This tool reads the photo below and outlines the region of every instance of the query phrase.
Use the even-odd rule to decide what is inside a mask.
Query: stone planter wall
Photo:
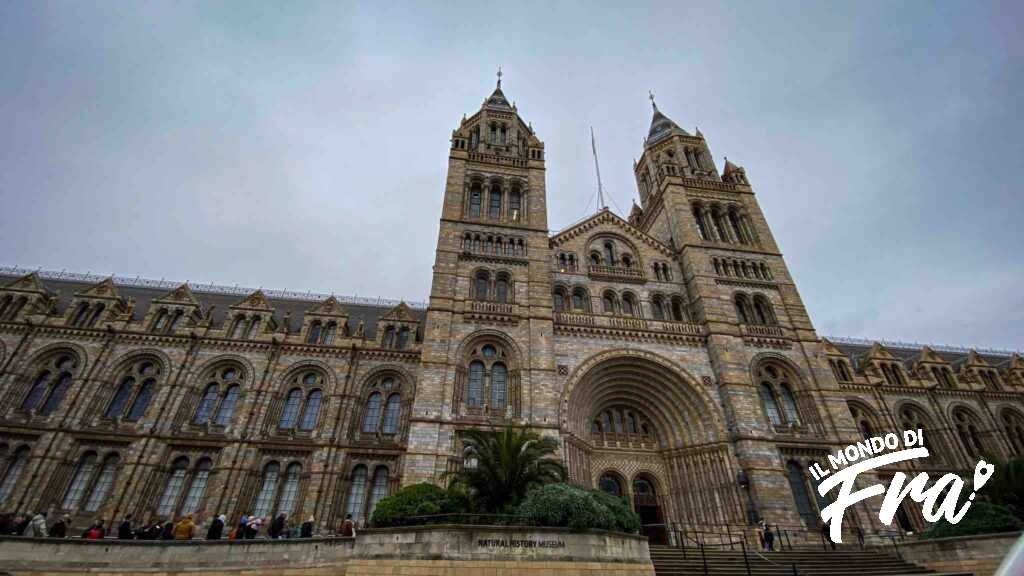
[[[619,576],[654,576],[646,539],[640,536],[596,531],[579,533],[561,529],[447,526],[362,530],[355,539],[319,538],[297,540],[189,541],[88,541],[76,539],[36,539],[17,537],[0,537],[0,573],[65,576],[87,572],[93,576],[154,575],[192,573],[216,576],[251,574],[282,576],[355,576],[391,574],[466,576],[484,574],[496,576],[528,575],[571,576],[615,574]]]
[[[1021,536],[1021,532],[986,535],[945,538],[920,541],[899,545],[900,554],[907,560],[939,572],[973,572],[975,576],[992,576]],[[1024,573],[1024,565],[1017,567],[1017,572],[1009,572],[1013,574]],[[886,549],[891,551],[891,546]]]

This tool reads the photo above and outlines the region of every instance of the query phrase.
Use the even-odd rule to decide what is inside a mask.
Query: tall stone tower
[[[642,206],[634,206],[629,222],[672,248],[683,275],[694,321],[703,325],[709,362],[716,379],[736,457],[756,504],[750,507],[776,519],[799,523],[801,515],[809,522],[810,511],[793,510],[790,491],[797,471],[786,469],[796,463],[823,459],[825,442],[838,446],[859,438],[801,298],[743,169],[727,160],[720,175],[713,161],[710,148],[701,131],[687,132],[657,108],[652,95],[653,116],[640,159],[633,165]],[[784,366],[797,367],[794,373],[782,376],[778,370]]]
[[[473,116],[463,118],[452,137],[421,364],[421,374],[413,410],[404,483],[441,480],[441,475],[460,463],[459,430],[511,423],[558,430],[553,407],[558,405],[553,385],[552,321],[544,145],[502,92],[500,71],[496,88]]]

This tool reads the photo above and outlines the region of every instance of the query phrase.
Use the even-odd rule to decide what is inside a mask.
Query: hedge
[[[574,529],[597,529],[633,533],[640,529],[640,518],[633,512],[624,498],[616,497],[601,491],[589,490],[568,484],[560,483],[547,485],[531,491],[517,509],[517,515],[528,524],[547,527],[568,527]]]
[[[411,520],[412,517],[467,512],[469,507],[468,499],[464,495],[454,491],[447,491],[435,485],[426,482],[405,487],[379,501],[376,506],[371,519],[371,524],[375,527],[400,526],[423,523],[418,520]]]
[[[921,535],[921,539],[928,539],[1020,531],[1024,523],[1010,512],[1009,508],[981,501],[977,501],[972,503],[965,515],[957,524],[951,524],[943,518],[930,529]]]

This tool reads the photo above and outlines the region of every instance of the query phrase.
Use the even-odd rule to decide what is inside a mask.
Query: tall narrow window
[[[673,320],[681,322],[685,321],[685,316],[683,312],[682,302],[679,298],[675,297],[671,301],[671,308]]]
[[[183,311],[179,309],[173,315],[172,319],[167,328],[166,333],[173,333],[176,328],[180,322],[184,315]]]
[[[111,489],[114,482],[117,467],[119,464],[119,457],[115,454],[107,457],[93,486],[90,495],[86,502],[85,509],[88,512],[94,512],[98,510],[105,500]]]
[[[513,188],[509,197],[509,209],[510,219],[514,221],[521,220],[522,200],[521,191],[517,188]]]
[[[707,229],[703,216],[701,207],[695,206],[692,211],[693,217],[697,227],[701,240],[707,241],[711,239],[710,235]]]
[[[408,327],[403,327],[398,330],[396,345],[396,349],[403,349],[407,348],[410,331]]]
[[[307,344],[318,344],[320,339],[321,331],[321,323],[318,321],[314,321],[311,325],[307,337]]]
[[[30,450],[27,446],[20,448],[14,452],[9,461],[0,481],[0,503],[3,503],[13,491],[27,463],[30,454]]]
[[[386,496],[388,492],[388,469],[383,466],[379,466],[375,471],[368,510],[368,517],[372,518],[372,515],[378,502]]]
[[[283,513],[290,516],[294,511],[300,484],[302,465],[296,462],[289,465],[286,470],[285,477],[277,512],[278,514]]]
[[[214,423],[219,426],[227,426],[230,422],[240,394],[240,386],[233,385],[228,388],[220,405],[218,408]]]
[[[489,217],[492,219],[499,219],[501,214],[502,197],[503,195],[501,189],[496,186],[492,186],[490,189],[489,202]]]
[[[362,516],[364,508],[364,501],[366,494],[367,474],[368,476],[367,468],[363,464],[353,468],[346,508],[346,514],[352,516],[353,521],[358,523]]]
[[[555,312],[565,312],[565,303],[566,297],[564,289],[560,288],[556,288],[553,293],[553,304]]]
[[[105,305],[101,303],[95,307],[88,323],[88,327],[94,327],[100,319],[105,309]]]
[[[388,326],[385,330],[383,338],[383,348],[393,348],[395,344],[395,330],[394,326]]]
[[[71,375],[67,372],[60,374],[57,381],[52,388],[47,398],[40,411],[40,414],[45,415],[53,414],[60,405],[71,383],[72,379]]]
[[[398,426],[401,407],[401,396],[398,394],[392,394],[387,401],[384,413],[383,434],[395,434],[398,430]]]
[[[779,388],[784,412],[787,421],[791,423],[798,423],[800,421],[795,401],[791,390],[787,384],[781,384]]]
[[[475,285],[475,299],[479,301],[484,301],[488,300],[489,276],[488,272],[478,272],[476,276]]]
[[[481,216],[482,202],[482,186],[478,183],[474,183],[471,188],[470,193],[470,205],[469,203],[470,216],[474,218],[478,218]]]
[[[88,453],[83,456],[78,465],[62,504],[62,508],[69,510],[77,509],[84,495],[84,492],[95,471],[98,456],[94,453]]]
[[[727,217],[734,236],[739,243],[746,244],[748,243],[741,229],[738,217],[735,211],[730,210]]]
[[[481,406],[483,402],[483,392],[484,364],[479,361],[473,361],[469,366],[468,390],[466,404],[469,406]]]
[[[616,262],[615,257],[613,246],[612,242],[605,242],[603,246],[604,252],[604,258],[608,266],[614,266]]]
[[[506,367],[502,363],[497,363],[492,366],[491,373],[491,404],[493,408],[502,410],[506,408],[507,402],[507,385],[508,375]]]
[[[87,303],[80,303],[71,321],[71,326],[82,326],[84,323],[90,308]]]
[[[168,318],[168,312],[166,308],[161,308],[158,312],[155,320],[152,327],[152,331],[157,332],[162,331]]]
[[[316,389],[309,393],[303,412],[300,425],[300,430],[313,430],[316,426],[320,409],[322,397],[322,390]]]
[[[375,433],[379,425],[381,413],[382,395],[378,392],[374,392],[367,398],[363,420],[362,432],[366,433]]]
[[[634,297],[628,293],[623,295],[622,302],[622,313],[627,316],[635,316],[635,304]]]
[[[652,300],[651,304],[652,306],[652,314],[654,319],[660,321],[665,320],[665,315],[663,299],[659,296],[655,296]]]
[[[771,424],[777,426],[782,424],[781,418],[773,390],[768,384],[761,384],[759,390],[764,410]]]
[[[805,478],[802,466],[794,461],[787,462],[787,475],[798,513],[805,522],[807,526],[813,526],[817,525],[819,521],[810,500],[805,483]]]
[[[323,334],[322,343],[325,345],[331,345],[334,340],[337,328],[336,322],[332,321],[327,326]]]
[[[229,337],[233,339],[237,339],[241,338],[245,325],[245,319],[243,315],[238,315],[235,319],[231,329]]]
[[[572,307],[574,311],[586,312],[588,309],[587,301],[585,292],[581,289],[577,288],[572,292]]]
[[[261,321],[261,316],[255,316],[250,322],[248,330],[246,335],[246,339],[251,340],[257,336],[259,332],[259,328]]]
[[[506,303],[508,300],[508,279],[504,276],[499,276],[496,281],[496,301],[500,303]]]
[[[31,411],[39,404],[49,387],[48,385],[51,375],[51,371],[44,371],[39,374],[34,382],[30,391],[21,404],[21,409],[27,411]]]
[[[179,498],[187,476],[188,463],[188,459],[184,457],[180,457],[173,462],[170,475],[169,475],[159,502],[157,510],[157,515],[163,517],[169,517],[173,515]]]
[[[303,396],[303,391],[299,388],[293,388],[288,393],[279,423],[279,428],[284,429],[290,429],[294,427],[298,416]]]
[[[219,398],[219,389],[217,384],[209,384],[206,389],[200,402],[193,419],[193,423],[198,424],[204,424],[208,422],[215,406]],[[115,405],[112,401],[111,407],[108,411],[108,416],[118,415],[122,409],[113,410]],[[119,388],[118,394],[120,397],[121,391]],[[115,397],[115,402],[117,401],[117,397]],[[115,414],[111,414],[112,410]]]
[[[194,474],[184,501],[182,505],[182,512],[187,513],[191,513],[198,510],[200,502],[204,495],[212,466],[212,461],[208,458],[202,458],[196,467]]]
[[[615,314],[615,303],[613,294],[606,292],[602,298],[603,311],[607,314]]]
[[[265,517],[270,515],[277,494],[277,487],[280,474],[280,465],[276,462],[269,462],[264,469],[261,487],[257,499],[253,514],[258,517]]]
[[[151,379],[146,379],[140,387],[125,419],[130,422],[135,422],[142,418],[146,411],[152,399],[155,389],[155,380]]]

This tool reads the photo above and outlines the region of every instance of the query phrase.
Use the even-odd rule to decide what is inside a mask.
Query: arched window
[[[566,295],[564,288],[556,287],[553,292],[552,299],[553,297],[553,304],[555,312],[564,312],[566,307],[565,305]]]
[[[716,235],[721,242],[729,243],[729,238],[720,212],[716,209],[712,209],[711,216]]]
[[[628,316],[636,316],[635,299],[633,295],[629,293],[624,293],[622,300],[622,311],[623,315]]]
[[[333,344],[337,329],[337,323],[333,321],[330,321],[327,326],[323,333],[322,344],[327,345]]]
[[[304,406],[299,428],[307,431],[315,429],[317,423],[322,399],[322,391],[318,389],[313,389],[308,395]]]
[[[279,428],[284,429],[290,429],[295,426],[299,413],[303,397],[303,391],[299,388],[292,388],[288,393],[279,423]]]
[[[86,512],[96,512],[106,499],[113,485],[120,458],[116,455],[111,455],[106,458],[94,483],[84,508]]]
[[[207,387],[199,404],[193,419],[193,424],[204,424],[208,422],[219,399],[220,393],[218,385],[214,383],[210,383]],[[112,403],[107,415],[109,417],[119,414],[122,408],[114,409],[126,385],[122,384],[122,389],[118,389],[118,395]],[[126,388],[128,392],[124,394],[125,402],[127,401],[127,394],[130,394],[131,385]],[[126,383],[131,380],[127,378]],[[113,410],[114,414],[110,414]]]
[[[406,348],[408,344],[409,337],[410,331],[408,327],[402,327],[398,330],[396,344],[395,348],[400,350]]]
[[[501,214],[502,196],[503,196],[501,188],[493,184],[490,189],[489,217],[496,220],[500,218]]]
[[[84,302],[79,304],[74,315],[73,316],[70,325],[76,327],[83,325],[87,316],[90,306]]]
[[[368,472],[365,465],[359,465],[354,468],[352,472],[349,491],[346,508],[346,514],[351,516],[354,522],[359,522],[362,518],[364,507],[364,500],[366,495],[367,479]]]
[[[671,301],[671,309],[673,318],[672,319],[679,322],[687,321],[683,310],[682,300],[678,297],[673,297]]]
[[[615,298],[614,293],[610,292],[605,292],[602,298],[603,308],[604,313],[609,314],[614,314],[616,310],[615,309]]]
[[[365,407],[362,430],[365,433],[376,433],[380,421],[381,411],[382,396],[380,392],[373,392],[368,398]]]
[[[203,458],[198,463],[193,473],[193,476],[181,508],[181,512],[190,513],[197,511],[200,503],[205,493],[205,490],[208,483],[212,462],[209,458]]]
[[[0,477],[0,503],[3,503],[13,491],[26,465],[30,455],[30,449],[26,446],[19,448],[10,456],[3,469],[3,473]]]
[[[214,423],[219,426],[227,426],[230,422],[234,412],[240,393],[240,385],[232,385],[228,387],[218,408]]]
[[[734,304],[738,320],[743,324],[751,324],[751,317],[748,313],[749,305],[748,300],[744,294],[737,294],[734,299]]]
[[[307,344],[318,344],[321,334],[321,325],[320,321],[314,321],[310,326],[309,331],[307,337]]]
[[[246,339],[249,340],[255,339],[259,332],[259,328],[261,321],[261,316],[254,316],[250,322],[248,330],[246,334]]]
[[[156,382],[154,378],[148,378],[143,381],[125,418],[126,421],[133,422],[140,420],[145,413],[151,401],[155,390]]]
[[[396,335],[395,327],[390,325],[385,328],[382,343],[384,348],[394,348],[395,342],[395,333]]]
[[[520,191],[517,187],[513,187],[509,197],[509,211],[511,220],[516,221],[521,220],[522,202],[522,196]]]
[[[771,306],[764,298],[759,295],[754,297],[754,311],[757,324],[768,325],[774,325],[775,321]]]
[[[168,312],[166,308],[161,308],[158,312],[152,326],[152,331],[157,332],[162,331],[168,318]]]
[[[481,215],[482,201],[482,186],[478,183],[473,183],[470,190],[470,198],[469,207],[470,217],[475,218],[479,218]]]
[[[849,410],[854,421],[861,433],[863,438],[866,439],[871,438],[874,434],[874,428],[869,421],[867,414],[860,408],[852,404],[848,404]]]
[[[60,405],[72,381],[72,377],[70,373],[62,372],[56,382],[50,391],[49,395],[43,405],[39,412],[42,415],[48,415],[54,413]]]
[[[96,469],[98,458],[97,454],[92,451],[83,455],[77,466],[71,482],[62,503],[62,508],[66,510],[77,510],[81,502],[85,495],[85,490],[91,481]]]
[[[779,408],[772,388],[767,384],[760,384],[759,391],[763,407],[771,425],[777,426],[782,424]]]
[[[252,515],[259,517],[266,517],[270,515],[275,500],[280,473],[280,464],[276,462],[270,462],[265,467],[263,473],[261,486]]]
[[[585,291],[581,288],[577,288],[573,290],[571,299],[573,311],[584,312],[589,312],[589,299],[587,296]]]
[[[953,418],[957,431],[958,436],[965,451],[972,458],[980,458],[985,451],[985,447],[981,440],[978,422],[976,418],[964,409],[959,409],[953,412]]]
[[[614,250],[613,243],[607,240],[603,245],[604,254],[604,258],[608,266],[614,266],[616,262]]]
[[[180,309],[174,312],[171,322],[167,328],[166,333],[173,333],[180,321],[184,314],[183,310]]]
[[[496,282],[496,301],[500,303],[504,303],[508,302],[508,298],[509,284],[507,276],[503,275],[498,275]]]
[[[593,266],[598,266],[602,264],[601,258],[600,254],[596,252],[592,252],[589,257],[590,263]]]
[[[245,317],[242,315],[237,315],[234,320],[232,327],[230,331],[230,339],[237,339],[241,338],[245,325]]]
[[[24,399],[21,405],[21,409],[25,411],[31,411],[39,404],[49,387],[49,381],[52,375],[50,371],[44,370],[36,378],[28,394]]]
[[[788,384],[782,383],[779,388],[784,413],[788,422],[793,423],[799,423],[799,419],[797,407],[791,390]]]
[[[600,490],[617,497],[622,497],[623,495],[622,485],[618,478],[610,474],[603,474],[599,481],[599,486]]]
[[[387,401],[384,412],[383,434],[395,434],[398,430],[401,407],[401,396],[398,394],[392,394]]]
[[[484,364],[478,360],[470,363],[469,368],[468,391],[466,402],[467,406],[481,406],[483,403],[483,392]]]
[[[489,273],[485,271],[481,271],[476,274],[474,294],[475,301],[484,301],[488,300],[490,277]]]
[[[791,460],[787,464],[787,474],[797,511],[807,526],[817,526],[820,521],[816,515],[808,493],[803,468],[799,463]]]
[[[91,316],[88,322],[88,327],[94,327],[100,319],[102,315],[105,310],[105,304],[101,303],[95,307]]]
[[[118,388],[104,415],[109,418],[121,417],[124,413],[125,409],[135,390],[136,384],[136,378],[132,375],[128,375],[123,379],[121,384]]]
[[[661,296],[656,295],[652,299],[651,303],[653,319],[661,321],[665,320],[664,300]]]
[[[175,513],[180,495],[186,481],[188,470],[188,459],[184,457],[180,457],[173,462],[170,475],[169,475],[159,502],[157,510],[157,515],[163,517],[170,517]]]
[[[12,299],[12,295],[5,295],[0,301],[0,319],[6,319],[6,314],[11,303]]]
[[[631,268],[633,264],[632,257],[628,254],[623,254],[620,259],[621,265],[625,268]]]
[[[299,491],[302,467],[300,463],[294,462],[287,467],[279,501],[277,510],[277,514],[283,513],[290,516],[294,511]]]
[[[1018,456],[1024,456],[1024,418],[1017,412],[1010,409],[1003,409],[1002,418],[1005,432],[1009,440],[1014,453]],[[0,497],[1,502],[3,497]]]
[[[388,492],[388,484],[389,476],[388,469],[383,466],[378,466],[375,472],[370,497],[367,515],[371,518],[376,506],[380,500],[387,496]]]
[[[492,366],[491,373],[491,406],[496,409],[505,409],[507,402],[507,383],[508,377],[507,370],[504,364],[497,363]]]
[[[749,243],[742,230],[740,225],[739,218],[735,210],[730,210],[728,213],[728,220],[734,235],[738,242],[742,244],[747,244]]]

